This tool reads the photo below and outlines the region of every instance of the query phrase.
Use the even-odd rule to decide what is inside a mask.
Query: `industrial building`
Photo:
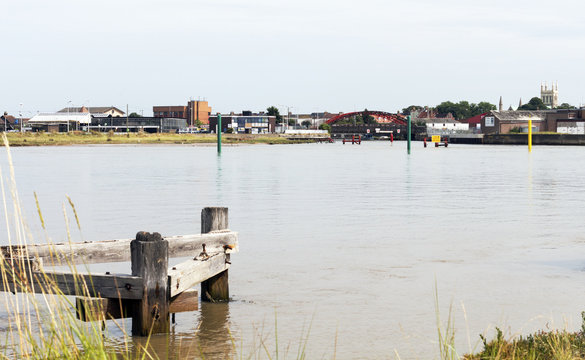
[[[28,120],[28,126],[32,128],[32,131],[39,132],[37,131],[56,132],[66,132],[75,130],[79,130],[91,123],[92,117],[89,112],[59,112],[55,113],[42,113],[34,116]]]
[[[136,117],[111,117],[92,116],[89,112],[67,113],[59,113],[38,114],[28,120],[28,124],[34,132],[42,131],[49,132],[88,131],[95,131],[106,132],[111,130],[115,132],[137,132],[142,131],[150,133],[167,132],[176,132],[181,128],[186,127],[186,120],[174,118]]]
[[[156,118],[181,118],[187,120],[187,125],[190,127],[209,124],[209,118],[212,110],[207,101],[195,100],[190,100],[185,106],[181,105],[169,106],[153,106],[153,116]]]
[[[492,111],[485,115],[481,121],[482,134],[505,134],[516,131],[524,132],[528,132],[528,121],[532,120],[532,127],[534,132],[549,132],[585,135],[585,109],[579,109],[571,110],[560,109],[556,110],[526,111]]]
[[[70,107],[64,108],[58,111],[58,113],[88,113],[94,117],[109,117],[107,116],[116,117],[120,117],[125,116],[125,112],[113,106],[99,107],[88,107],[83,106],[79,107]]]
[[[222,115],[222,132],[230,132],[244,134],[261,134],[274,133],[276,126],[276,117],[263,114],[253,114],[250,112],[244,112],[238,115],[233,114],[227,115]],[[216,115],[209,118],[209,129],[215,132],[217,129],[218,117]]]

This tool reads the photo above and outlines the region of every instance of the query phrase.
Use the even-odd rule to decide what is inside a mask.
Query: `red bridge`
[[[399,114],[395,114],[381,111],[363,111],[359,112],[353,112],[337,115],[333,117],[326,121],[327,124],[333,124],[341,119],[350,118],[354,116],[367,114],[366,115],[372,116],[377,123],[395,123],[399,125],[407,125],[406,119],[404,115]]]

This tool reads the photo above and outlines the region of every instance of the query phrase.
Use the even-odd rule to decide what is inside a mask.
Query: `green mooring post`
[[[409,155],[411,151],[411,115],[407,116],[407,151]]]
[[[222,139],[221,141],[221,136],[222,130],[221,132],[222,127],[221,114],[218,113],[217,119],[218,117],[217,126],[217,148],[218,154],[221,154],[221,145]]]

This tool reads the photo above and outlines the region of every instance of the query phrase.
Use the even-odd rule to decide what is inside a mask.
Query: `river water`
[[[495,325],[512,335],[550,328],[579,329],[581,311],[585,309],[585,147],[535,147],[530,155],[525,147],[452,145],[447,148],[423,148],[421,143],[413,143],[412,153],[407,155],[405,143],[365,142],[360,145],[329,144],[224,146],[220,158],[213,146],[106,146],[12,148],[18,188],[29,226],[40,242],[44,241],[33,195],[36,191],[51,239],[62,242],[66,236],[63,208],[68,194],[77,208],[82,231],[71,225],[75,241],[132,238],[138,230],[157,231],[165,235],[199,233],[200,210],[206,206],[228,206],[230,228],[240,233],[240,252],[232,256],[229,285],[233,301],[228,304],[202,304],[197,312],[177,314],[171,337],[157,336],[152,341],[160,356],[197,356],[202,353],[209,360],[235,354],[248,356],[264,344],[272,353],[278,341],[280,358],[295,358],[299,343],[306,346],[307,358],[368,359],[438,359],[436,313],[445,324],[451,305],[456,329],[456,343],[460,354],[479,349],[479,333],[493,337]],[[129,264],[113,264],[106,268],[129,273]],[[6,175],[6,151],[2,150],[0,164]],[[110,325],[114,339],[121,332]],[[435,289],[440,299],[435,306]],[[0,233],[6,233],[4,221]]]

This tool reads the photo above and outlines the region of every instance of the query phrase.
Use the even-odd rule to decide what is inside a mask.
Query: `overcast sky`
[[[503,95],[505,108],[539,95],[541,81],[558,81],[560,101],[577,105],[585,102],[585,0],[495,0],[487,1],[459,0],[255,0],[107,0],[93,1],[71,0],[2,0],[0,4],[1,83],[0,110],[18,114],[20,102],[26,118],[37,112],[53,112],[68,105],[113,106],[152,115],[152,105],[183,105],[191,98],[206,98],[215,112],[250,110],[259,111],[273,105],[295,112],[373,110],[396,111],[412,104],[432,106],[446,100],[497,103]]]

